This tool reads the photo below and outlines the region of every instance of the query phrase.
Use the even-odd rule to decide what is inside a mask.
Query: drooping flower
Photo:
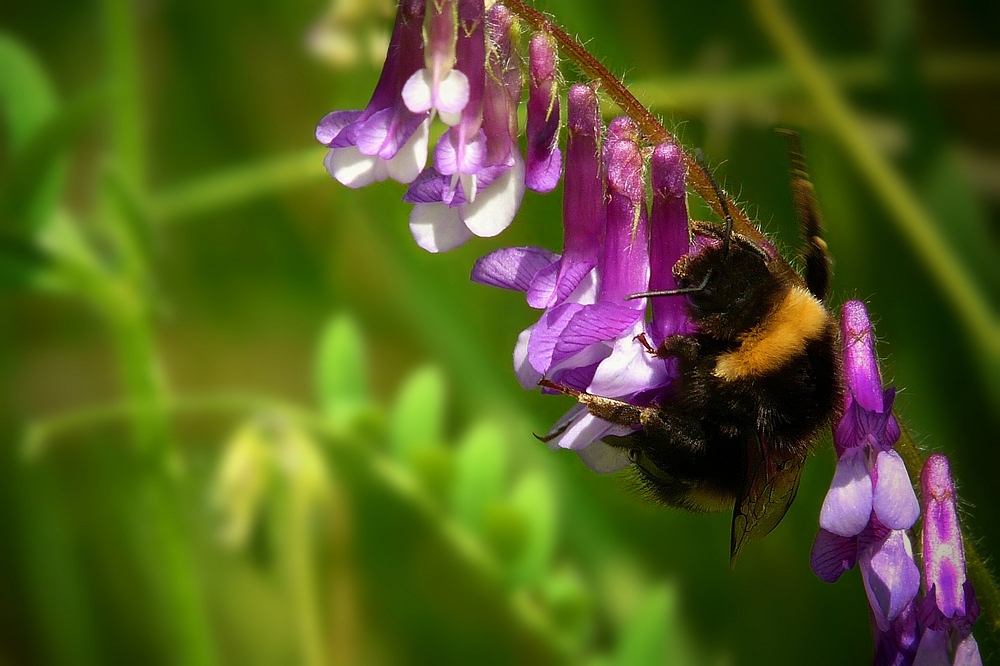
[[[636,143],[637,131],[630,119],[613,120],[599,160],[599,108],[592,88],[576,85],[569,91],[568,132],[564,194],[564,251],[560,257],[539,248],[511,248],[495,252],[477,262],[472,279],[488,284],[526,291],[530,305],[545,310],[537,323],[520,334],[514,356],[518,377],[525,388],[533,388],[542,377],[571,388],[621,400],[637,400],[646,405],[675,375],[666,361],[653,357],[637,339],[641,334],[659,340],[669,334],[689,332],[684,302],[654,307],[654,321],[646,324],[646,299],[625,300],[628,296],[648,290],[650,261],[667,274],[657,278],[659,284],[672,284],[672,266],[689,248],[683,160],[678,147],[667,143],[654,150],[652,165],[654,191],[652,249],[646,208],[642,156]],[[552,428],[550,446],[574,449],[596,471],[610,471],[631,464],[624,451],[600,443],[601,437],[626,434],[630,430],[598,419],[577,404]]]
[[[558,82],[558,65],[555,39],[546,33],[538,33],[533,36],[529,45],[529,91],[526,126],[527,143],[526,166],[526,187],[541,193],[551,192],[558,183],[561,171],[562,158],[558,145],[560,118],[560,106]]]
[[[977,643],[972,635],[972,627],[980,613],[974,591],[966,576],[964,548],[957,514],[955,489],[947,456],[933,453],[926,461],[921,474],[921,484],[924,513],[922,550],[926,596],[919,605],[919,622],[922,632],[914,664],[941,664],[969,666],[982,664]]]
[[[910,608],[919,589],[919,572],[914,561],[907,531],[919,516],[919,505],[902,460],[893,448],[901,433],[892,411],[895,389],[883,387],[875,354],[872,328],[863,303],[851,300],[843,306],[841,322],[846,391],[844,414],[833,430],[838,462],[833,481],[820,513],[820,531],[813,546],[811,561],[815,573],[824,581],[835,582],[844,571],[859,563],[875,626],[878,632],[901,636],[896,620]],[[876,642],[887,638],[877,633]]]
[[[410,217],[410,229],[418,245],[431,252],[441,252],[460,246],[474,235],[485,237],[497,235],[511,223],[524,194],[524,163],[517,147],[517,109],[521,94],[520,73],[510,62],[510,32],[514,18],[504,6],[495,3],[484,21],[483,0],[458,0],[458,19],[457,62],[464,68],[469,95],[455,124],[441,137],[435,150],[435,166],[425,169],[407,191],[404,200],[415,205]],[[486,31],[488,27],[491,47],[487,52]]]
[[[405,81],[421,65],[423,46],[421,26],[424,15],[424,0],[400,0],[385,64],[369,104],[362,111],[334,111],[323,118],[316,130],[316,140],[330,148],[324,163],[330,174],[345,186],[356,188],[389,178],[405,183],[412,182],[426,165],[430,118],[427,111],[415,112],[405,106],[402,93]]]
[[[463,69],[467,67],[475,68],[479,63],[479,58],[462,59],[457,45],[461,43],[461,23],[469,21],[482,21],[482,2],[465,2],[461,0],[435,0],[428,2],[424,25],[424,67],[412,72],[406,79],[401,92],[407,108],[415,113],[436,113],[445,124],[452,126],[458,124],[462,112],[470,98],[475,72],[471,79]],[[461,65],[455,65],[461,59]]]

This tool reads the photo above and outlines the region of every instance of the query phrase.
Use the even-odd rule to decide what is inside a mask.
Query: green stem
[[[193,182],[174,187],[159,195],[153,197],[150,208],[151,216],[157,221],[163,222],[198,214],[279,192],[301,183],[329,177],[323,166],[323,158],[327,151],[325,147],[302,149],[295,153],[274,158],[258,163],[230,169],[218,174],[199,178]]]
[[[137,447],[146,464],[141,481],[138,503],[145,553],[155,562],[158,599],[163,619],[171,624],[178,663],[207,666],[215,663],[214,649],[195,564],[187,541],[171,441],[166,392],[154,339],[138,296],[124,284],[116,290],[118,297],[109,304],[107,315],[111,325],[125,392],[128,397]]]
[[[315,411],[266,396],[234,393],[197,396],[166,402],[167,411],[176,415],[194,415],[224,413],[276,412],[300,426],[328,439],[332,451],[337,454],[348,455],[360,462],[382,490],[395,496],[417,511],[469,568],[491,583],[498,592],[505,594],[506,584],[503,568],[482,542],[457,522],[441,513],[439,501],[432,497],[413,474],[382,455],[368,441],[358,442]],[[36,455],[45,450],[47,441],[81,427],[98,427],[126,419],[136,413],[137,406],[129,403],[117,403],[109,405],[101,405],[51,417],[34,423],[29,430],[32,435],[31,451]],[[547,616],[530,600],[521,595],[507,595],[509,613],[515,622],[540,641],[550,653],[568,661],[572,649],[557,636]]]
[[[680,146],[684,155],[689,184],[718,215],[723,216],[723,206],[712,179],[702,168],[696,159],[684,149],[676,139],[650,111],[630,92],[627,87],[588,51],[585,46],[567,33],[545,15],[521,0],[503,0],[503,5],[533,29],[551,35],[559,45],[562,54],[568,57],[587,76],[599,82],[607,96],[634,121],[652,146],[668,142]],[[743,210],[723,191],[721,197],[733,219],[735,230],[753,238],[762,238],[761,234]]]
[[[635,81],[630,87],[652,108],[677,109],[695,109],[717,104],[741,104],[757,107],[787,98],[798,98],[804,90],[793,70],[783,64],[721,73],[663,77]],[[1000,56],[989,54],[976,54],[942,53],[928,56],[920,68],[928,83],[935,85],[978,85],[1000,81]],[[887,72],[883,62],[869,57],[837,60],[830,63],[827,68],[830,78],[843,89],[868,89],[883,86],[887,79]]]
[[[754,5],[761,23],[838,139],[882,200],[902,234],[909,239],[920,257],[952,302],[959,316],[971,334],[974,342],[991,364],[1000,363],[1000,327],[981,292],[947,244],[938,227],[917,201],[906,185],[872,144],[845,100],[813,54],[777,0],[755,0]]]
[[[326,663],[316,593],[316,578],[313,564],[312,541],[310,534],[311,497],[300,476],[290,470],[283,478],[276,496],[277,522],[281,539],[277,546],[278,552],[282,554],[282,566],[285,576],[301,652],[301,663],[305,666],[321,666]]]
[[[132,0],[104,0],[104,26],[109,72],[114,86],[111,130],[115,155],[123,173],[128,174],[133,183],[141,186],[146,182],[145,175],[144,134],[140,81],[136,19]]]

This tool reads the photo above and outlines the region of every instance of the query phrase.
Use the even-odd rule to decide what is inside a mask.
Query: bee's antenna
[[[729,208],[727,199],[714,177],[700,148],[696,148],[694,152],[695,159],[701,169],[707,177],[719,202],[722,213],[726,223],[726,231],[723,241],[723,256],[728,257],[733,231],[733,220]]]
[[[711,268],[706,274],[702,281],[698,286],[659,291],[652,291],[633,294],[626,296],[624,300],[632,300],[641,298],[680,295],[699,292],[705,289],[712,274]]]

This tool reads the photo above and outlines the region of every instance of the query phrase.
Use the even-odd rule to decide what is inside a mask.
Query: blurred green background
[[[728,566],[729,516],[696,516],[644,504],[620,478],[592,475],[571,453],[553,454],[533,439],[569,407],[569,400],[520,390],[509,367],[515,336],[536,317],[519,296],[468,282],[474,259],[502,245],[560,246],[560,196],[528,194],[511,230],[442,256],[426,255],[410,239],[400,185],[388,183],[353,192],[326,177],[311,134],[328,110],[363,107],[377,76],[393,13],[388,0],[278,1],[45,0],[0,3],[0,433],[0,664],[288,664],[533,663],[646,664],[867,663],[872,649],[864,593],[856,569],[832,586],[813,577],[807,559],[834,462],[828,437],[816,448],[794,508],[768,540],[746,547],[734,572]],[[781,43],[766,2],[688,2],[547,0],[541,4],[661,113],[688,146],[702,146],[727,188],[788,248],[796,233],[779,124],[802,127],[835,262],[834,303],[858,297],[870,304],[888,379],[901,388],[900,411],[919,440],[951,455],[969,527],[984,554],[1000,553],[1000,338],[997,321],[1000,279],[1000,4],[982,2],[788,2],[787,13],[824,70],[819,77]],[[980,643],[989,657],[999,646],[979,627]]]

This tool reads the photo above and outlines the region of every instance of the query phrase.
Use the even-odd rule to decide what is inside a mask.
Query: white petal
[[[850,537],[859,534],[868,523],[872,512],[873,489],[863,450],[859,448],[855,450],[848,450],[837,464],[833,481],[821,508],[820,525],[823,529],[843,537]]]
[[[521,332],[518,337],[513,354],[513,358],[515,373],[519,383],[525,390],[532,390],[538,387],[538,383],[542,378],[542,374],[535,370],[528,360],[528,345],[533,327],[529,327]]]
[[[439,112],[438,114],[440,118],[443,123],[449,126],[455,126],[459,124],[461,120],[462,116],[461,112],[452,113],[448,112]]]
[[[432,100],[431,73],[425,68],[415,71],[406,82],[402,90],[402,97],[407,108],[414,113],[422,113],[431,109],[432,105]]]
[[[587,305],[596,303],[598,288],[598,275],[596,269],[592,269],[581,281],[570,295],[566,298],[564,302],[577,303]]]
[[[324,163],[329,173],[342,184],[351,188],[359,188],[376,182],[378,174],[376,168],[381,160],[376,156],[365,156],[354,146],[331,149],[325,158]]]
[[[462,216],[469,229],[476,235],[482,237],[494,237],[510,225],[519,207],[525,191],[524,176],[524,164],[519,154],[515,152],[513,166],[479,194],[475,202],[462,205]]]
[[[613,473],[625,468],[632,464],[627,451],[621,448],[608,445],[599,440],[576,452],[580,459],[592,470],[598,473],[605,474]]]
[[[616,395],[623,396],[633,394],[644,389],[665,385],[668,376],[665,361],[652,355],[634,338],[644,331],[643,322],[639,321],[631,331],[625,333],[615,341],[613,350],[609,357],[601,362],[587,391],[599,395]]]
[[[586,448],[596,441],[606,436],[621,436],[627,434],[630,430],[597,418],[588,412],[584,411],[578,417],[574,419],[560,435],[550,442],[550,447],[554,443],[561,448],[568,448],[576,451],[580,451]]]
[[[421,248],[433,253],[442,252],[458,247],[470,239],[473,235],[462,221],[457,208],[451,208],[442,203],[433,203],[429,204],[415,204],[410,216],[410,228],[414,239]]]
[[[477,191],[477,178],[476,174],[461,174],[459,178],[463,189],[467,204],[471,204],[475,202]]]
[[[892,450],[879,452],[875,466],[878,471],[878,480],[874,488],[873,505],[876,515],[882,524],[894,530],[904,530],[913,526],[920,514],[920,507],[904,464],[899,454]]]
[[[415,180],[426,164],[428,147],[430,118],[420,124],[413,134],[386,165],[390,177],[400,183],[409,183]]]
[[[458,69],[452,69],[446,77],[440,82],[437,93],[435,106],[441,115],[443,121],[450,125],[458,123],[448,123],[445,117],[450,117],[456,114],[460,114],[468,103],[470,91],[468,77]]]

